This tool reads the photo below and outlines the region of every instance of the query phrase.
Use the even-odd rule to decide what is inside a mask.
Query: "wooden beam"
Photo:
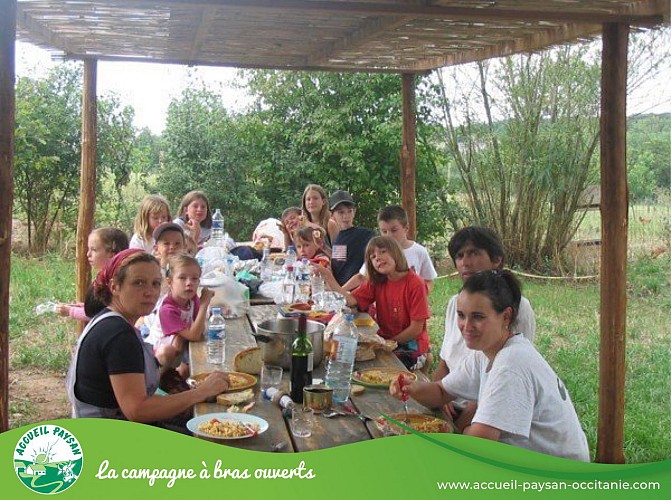
[[[397,3],[342,1],[289,0],[163,0],[163,4],[177,4],[193,6],[203,6],[234,7],[241,9],[272,9],[286,11],[290,10],[333,13],[335,15],[408,16],[418,19],[439,17],[483,21],[509,20],[526,21],[549,21],[579,23],[588,23],[625,22],[630,24],[650,26],[664,23],[665,12],[667,15],[670,7],[662,2],[654,2],[657,9],[650,13],[648,2],[636,2],[629,5],[624,5],[622,11],[616,9],[596,11],[586,11],[582,9],[570,10],[568,3],[563,9],[521,9],[501,7],[494,2],[490,6],[481,8],[444,5],[428,5],[423,2],[401,1]],[[137,2],[147,4],[147,0],[107,0],[107,3],[121,3],[126,5]],[[638,6],[643,14],[638,13]]]
[[[84,79],[82,99],[82,139],[80,189],[80,202],[79,207],[76,240],[77,301],[83,302],[88,288],[91,282],[91,268],[86,257],[88,237],[93,229],[95,208],[96,161],[97,139],[97,100],[96,96],[97,78],[97,60],[84,60]]]
[[[394,17],[390,18],[365,18],[356,30],[354,30],[347,36],[320,47],[307,57],[307,64],[310,66],[317,66],[328,65],[330,59],[338,59],[338,55],[344,51],[351,50],[375,37],[377,34],[382,33],[386,30],[391,30],[408,22],[406,17],[401,18]]]
[[[570,43],[566,41],[587,38],[590,33],[595,37],[601,34],[601,25],[590,26],[573,24],[568,24],[556,27],[551,27],[534,34],[518,38],[512,38],[506,43],[498,41],[480,49],[455,51],[454,55],[440,56],[421,60],[414,64],[409,70],[416,71],[426,71],[439,67],[456,65],[494,58],[507,56],[523,52],[528,52],[548,47],[560,43]]]
[[[202,10],[201,19],[196,33],[194,37],[194,42],[190,54],[190,59],[195,59],[197,58],[203,43],[203,41],[207,36],[215,18],[216,8],[212,7],[207,7]]]
[[[625,24],[606,24],[603,28],[601,115],[601,227],[602,235],[601,258],[600,354],[599,413],[596,461],[604,463],[624,463],[623,443],[624,427],[625,352],[627,299],[626,289],[627,239],[628,223],[628,194],[626,164],[626,111],[627,53],[629,26]]]
[[[416,113],[415,86],[415,74],[409,73],[402,73],[402,91],[403,121],[401,157],[401,192],[402,206],[407,211],[409,228],[408,236],[411,240],[415,240],[417,231],[416,218]]]
[[[11,252],[13,193],[14,126],[15,122],[15,49],[16,19],[16,0],[0,1],[0,357],[0,432],[8,431],[9,427],[9,393],[8,389],[9,357],[9,296]]]
[[[95,56],[98,61],[151,63],[156,64],[178,64],[192,66],[202,66],[225,67],[252,69],[268,69],[286,71],[306,71],[329,72],[354,72],[377,73],[402,73],[406,68],[372,68],[365,66],[353,66],[350,62],[337,66],[303,65],[304,57],[298,57],[294,58],[298,62],[285,65],[280,65],[275,62],[270,62],[246,63],[239,61],[233,61],[225,63],[199,60],[177,59],[162,59],[127,56]],[[78,53],[69,53],[65,55],[58,57],[59,60],[85,60],[90,59],[90,55]]]

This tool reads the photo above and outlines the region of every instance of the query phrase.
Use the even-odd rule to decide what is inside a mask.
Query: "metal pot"
[[[257,327],[257,331],[253,334],[260,343],[264,364],[276,365],[287,369],[291,369],[291,357],[292,345],[297,336],[298,320],[294,318],[281,318],[262,321]],[[307,336],[313,347],[313,364],[316,368],[321,362],[323,357],[323,332],[326,326],[316,321],[307,320]]]

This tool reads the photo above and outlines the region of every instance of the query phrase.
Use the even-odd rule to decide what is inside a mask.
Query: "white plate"
[[[259,417],[253,415],[245,414],[217,413],[211,413],[191,418],[186,425],[188,430],[196,435],[219,440],[226,440],[243,439],[255,436],[261,434],[267,430],[269,426],[267,421]],[[199,426],[214,418],[215,418],[221,421],[227,420],[238,421],[245,423],[256,424],[259,426],[259,430],[256,434],[237,437],[219,437],[210,435],[199,430]]]

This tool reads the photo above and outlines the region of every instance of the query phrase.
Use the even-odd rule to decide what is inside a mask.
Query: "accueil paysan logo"
[[[26,487],[40,494],[55,494],[66,490],[75,483],[81,472],[83,464],[83,454],[78,440],[68,431],[62,427],[47,424],[34,427],[24,434],[16,444],[14,455],[14,468],[19,479]]]

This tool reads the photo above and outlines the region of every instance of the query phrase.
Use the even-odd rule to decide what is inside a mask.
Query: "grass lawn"
[[[642,258],[630,263],[629,270],[625,444],[625,456],[629,463],[660,461],[671,457],[671,260],[665,255],[655,259]],[[599,317],[599,283],[578,284],[568,281],[537,281],[525,280],[523,293],[531,302],[537,318],[536,345],[564,381],[569,390],[586,433],[593,453],[596,446],[598,381]],[[74,297],[74,262],[49,256],[39,260],[13,256],[10,295],[10,369],[31,368],[65,372],[76,336],[76,322],[51,315],[35,316],[34,307],[45,300],[72,301]],[[457,277],[438,279],[430,296],[434,315],[429,324],[429,332],[436,353],[442,341],[444,316],[447,301],[461,286]]]

